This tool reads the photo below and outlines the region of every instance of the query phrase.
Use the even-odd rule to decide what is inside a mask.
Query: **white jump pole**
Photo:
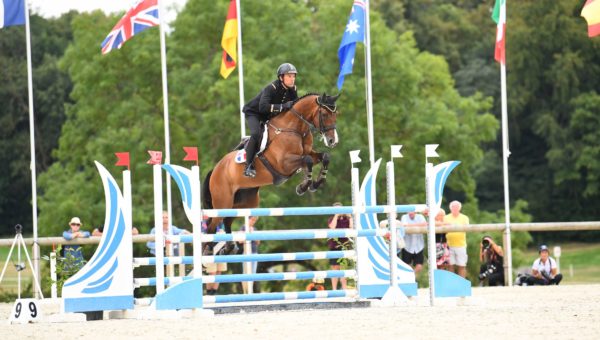
[[[156,292],[160,293],[165,290],[164,279],[164,238],[162,222],[162,180],[161,165],[156,163],[153,167],[154,193],[154,218],[155,240],[156,273]]]
[[[201,208],[201,191],[199,170],[199,166],[192,166],[191,170],[192,172],[191,185],[193,189],[192,191],[192,195],[196,196],[192,201],[194,205],[193,210],[197,212],[193,217],[192,223],[193,227],[192,231],[194,236],[193,241],[193,273],[194,278],[202,278],[202,264],[201,266],[202,245],[200,235],[201,235],[202,217],[203,216]]]
[[[433,175],[433,164],[428,162],[428,157],[440,157],[435,150],[438,146],[437,144],[432,144],[430,145],[426,145],[426,153],[425,157],[426,165],[426,201],[429,213],[428,220],[427,237],[428,255],[428,267],[430,302],[430,306],[434,306],[435,302],[435,295],[434,272],[437,268],[435,237],[435,217],[437,214],[437,206],[435,203],[435,198],[434,194],[435,190],[435,185]]]

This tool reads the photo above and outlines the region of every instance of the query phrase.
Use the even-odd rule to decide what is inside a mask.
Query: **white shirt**
[[[424,250],[424,239],[423,234],[406,234],[404,237],[405,245],[404,249],[409,253],[416,254]],[[414,219],[410,219],[409,214],[402,215],[401,222],[405,224],[411,225],[409,224],[425,223],[426,221],[422,214],[415,214]]]
[[[536,259],[533,263],[532,269],[537,271],[540,273],[545,272],[549,274],[551,274],[553,269],[557,268],[556,262],[553,258],[549,257],[548,258],[545,263],[541,262],[541,258]]]

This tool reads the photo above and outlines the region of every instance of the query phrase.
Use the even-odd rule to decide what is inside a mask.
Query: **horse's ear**
[[[333,103],[334,101],[334,104],[341,95],[341,91],[338,95],[331,97],[330,97],[332,101]]]

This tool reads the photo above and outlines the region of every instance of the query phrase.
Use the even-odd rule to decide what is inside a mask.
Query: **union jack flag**
[[[159,15],[158,0],[138,0],[132,7],[119,21],[101,44],[102,50],[102,54],[106,54],[115,48],[120,49],[123,44],[132,37],[137,34],[148,28],[159,25]]]

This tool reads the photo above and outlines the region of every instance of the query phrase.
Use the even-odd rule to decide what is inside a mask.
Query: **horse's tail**
[[[212,203],[212,197],[210,191],[210,180],[213,170],[210,170],[206,176],[204,182],[202,186],[202,197],[204,208],[205,209],[211,209],[213,208]]]

